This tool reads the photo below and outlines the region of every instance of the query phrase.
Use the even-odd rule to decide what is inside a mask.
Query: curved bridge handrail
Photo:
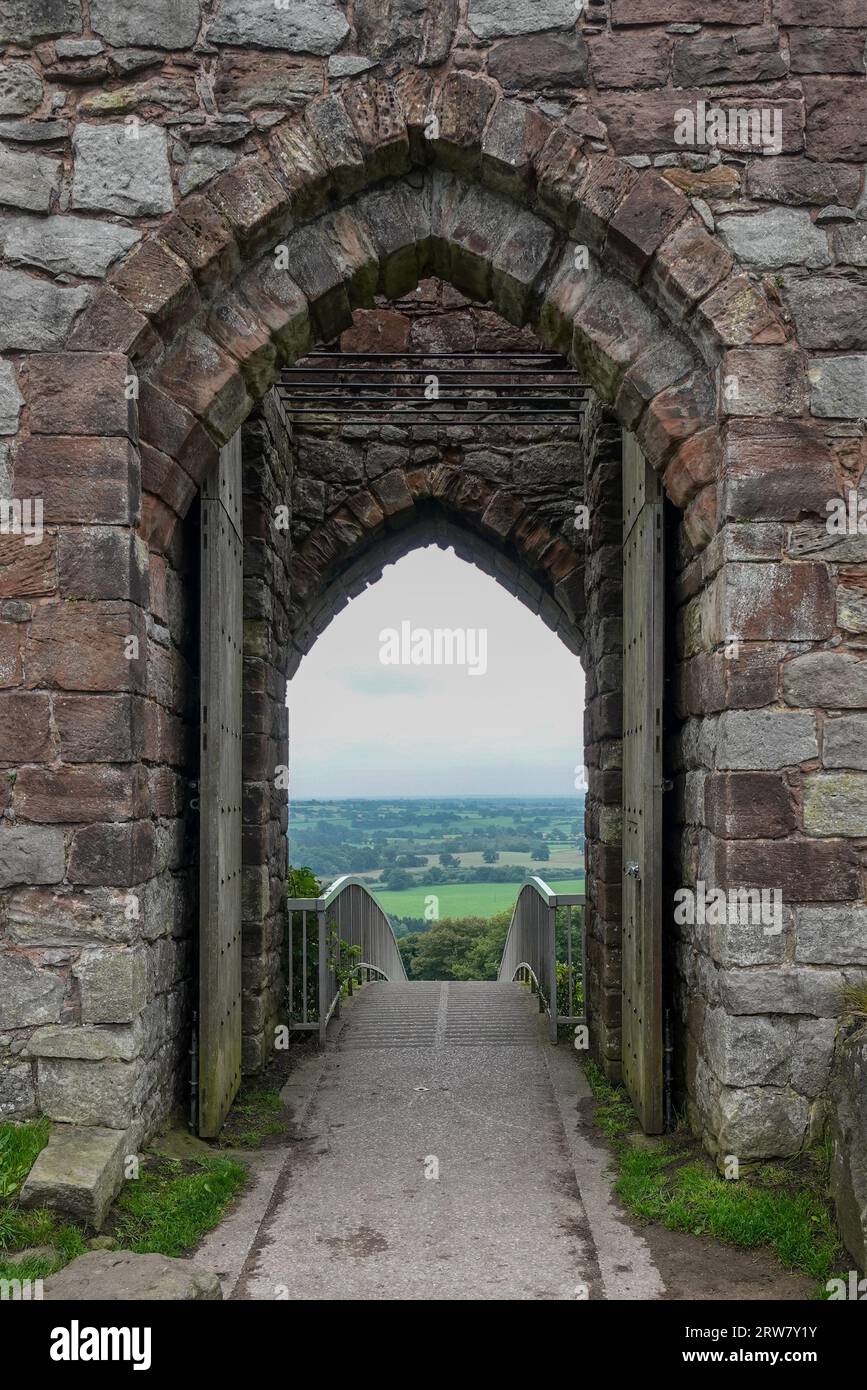
[[[575,968],[573,957],[573,908],[585,905],[585,894],[557,893],[538,875],[533,875],[519,889],[512,915],[497,976],[499,981],[515,981],[521,973],[529,976],[549,1015],[550,1040],[557,1042],[559,1022],[585,1022],[571,1013],[560,1016],[558,1005],[557,910],[566,909],[566,957],[564,961],[570,1011],[573,1006]],[[582,922],[581,939],[581,981],[585,979],[584,958],[584,934]]]
[[[316,898],[289,898],[287,902],[290,926],[290,963],[289,1000],[295,999],[294,968],[293,914],[301,913],[301,980],[302,1019],[293,1025],[299,1029],[318,1029],[320,1042],[324,1042],[328,1021],[338,1013],[344,977],[341,968],[342,946],[357,950],[357,959],[350,958],[350,970],[371,969],[388,981],[407,981],[406,972],[390,920],[365,882],[358,877],[347,874],[339,877]],[[318,1008],[314,1022],[308,1019],[308,977],[309,969],[307,916],[315,912],[317,923]]]

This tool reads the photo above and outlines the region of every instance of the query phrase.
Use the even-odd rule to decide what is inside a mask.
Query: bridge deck
[[[293,1152],[282,1197],[269,1216],[235,1297],[272,1300],[282,1288],[294,1299],[570,1299],[598,1295],[598,1267],[546,1061],[547,1047],[534,1001],[523,987],[511,984],[418,982],[368,985],[347,1009],[336,1038],[329,1045],[323,1074],[307,1123],[308,1138]]]

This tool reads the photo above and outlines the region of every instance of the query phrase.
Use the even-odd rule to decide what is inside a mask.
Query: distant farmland
[[[522,881],[511,883],[485,883],[420,885],[397,891],[385,890],[371,885],[377,900],[387,914],[397,917],[424,918],[426,896],[436,895],[439,901],[439,917],[491,916],[510,909],[514,904]],[[560,893],[579,893],[585,891],[582,877],[550,884],[552,891]],[[544,879],[544,865],[538,870]]]

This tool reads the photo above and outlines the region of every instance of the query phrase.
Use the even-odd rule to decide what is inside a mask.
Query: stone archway
[[[426,73],[408,72],[394,86],[362,80],[320,99],[263,141],[258,154],[181,201],[113,270],[87,306],[78,290],[54,290],[70,328],[63,351],[36,351],[25,364],[26,426],[13,458],[16,496],[45,495],[45,522],[59,531],[50,563],[37,574],[22,548],[10,598],[39,600],[7,617],[11,682],[22,690],[7,699],[9,763],[25,762],[10,793],[14,825],[6,830],[8,969],[29,1056],[37,1060],[39,1104],[53,1117],[148,1133],[166,1112],[174,1076],[178,972],[184,969],[183,714],[188,673],[171,627],[183,628],[184,517],[219,444],[229,439],[273,380],[276,365],[333,336],[374,291],[399,294],[426,269],[491,300],[508,319],[533,325],[542,342],[566,351],[641,445],[683,515],[677,701],[684,728],[677,741],[684,803],[678,829],[685,882],[774,884],[782,872],[792,901],[790,925],[778,941],[684,934],[679,957],[690,1098],[706,1142],[747,1156],[799,1148],[827,1074],[846,963],[816,928],[823,903],[854,911],[863,893],[858,805],[818,759],[826,711],[863,707],[860,658],[835,647],[834,574],[814,536],[792,554],[779,522],[817,515],[839,486],[834,457],[808,408],[807,360],[771,300],[668,179],[597,150],[569,125],[503,96],[491,79],[453,70],[436,90]],[[616,1064],[617,841],[612,815],[593,870],[610,906],[599,911],[597,972],[609,1011],[604,1052]],[[601,501],[594,592],[617,530]],[[591,718],[616,738],[616,691],[604,691]],[[743,1055],[752,1034],[774,1041],[774,1066]],[[82,125],[79,151],[84,165],[93,127]],[[257,891],[271,913],[271,889],[260,873]]]

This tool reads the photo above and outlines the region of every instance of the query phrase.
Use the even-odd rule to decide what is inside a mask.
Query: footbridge
[[[408,979],[392,924],[365,882],[356,876],[343,875],[317,898],[289,898],[289,948],[288,993],[291,1029],[315,1033],[324,1047],[330,1023],[341,1018],[341,1001],[353,998],[358,987],[377,981],[390,987],[369,992],[362,1005],[355,1009],[346,1035],[349,1045],[434,1045],[449,1040],[507,1041],[526,1029],[528,993],[546,1018],[548,1039],[556,1045],[561,1028],[584,1024],[584,895],[555,892],[540,876],[533,876],[521,887],[514,906],[496,981],[449,981],[447,990],[435,982]]]

